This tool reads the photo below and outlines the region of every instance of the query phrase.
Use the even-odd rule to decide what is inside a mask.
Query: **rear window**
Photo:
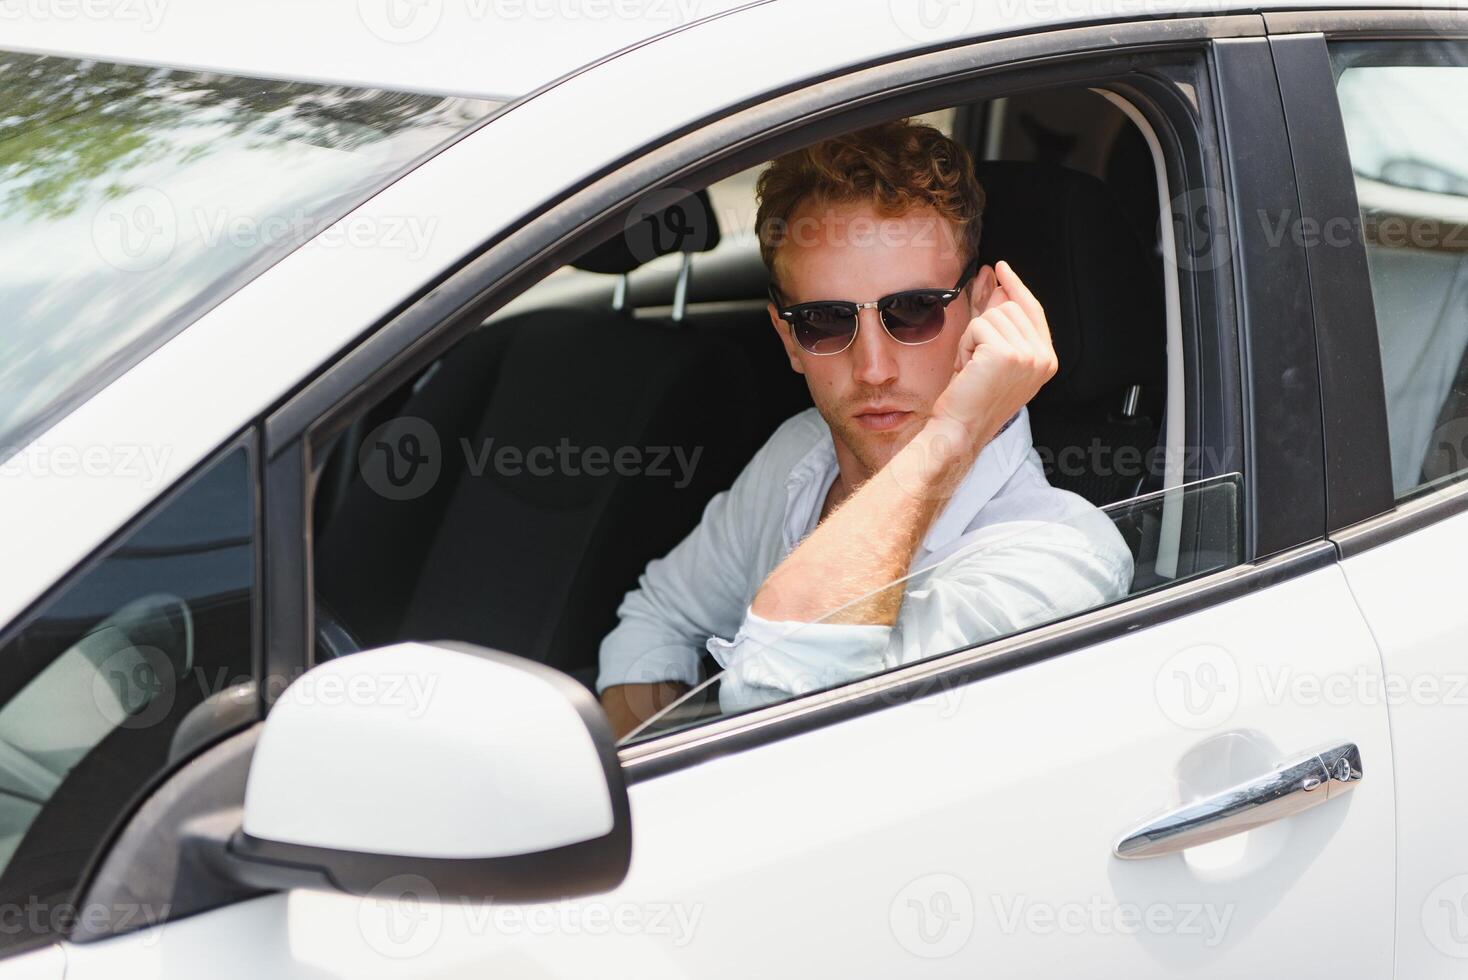
[[[502,106],[500,102],[299,83],[0,52],[0,311],[0,460],[10,455],[51,421],[153,349],[290,249],[310,239],[421,158]],[[353,242],[388,248],[422,249],[430,232],[406,216],[392,227],[349,229]]]

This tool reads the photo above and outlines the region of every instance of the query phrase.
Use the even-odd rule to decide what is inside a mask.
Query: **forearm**
[[[901,586],[882,589],[906,572],[919,543],[973,461],[979,447],[957,427],[930,421],[890,462],[852,494],[767,577],[750,605],[755,614],[770,620],[893,625],[901,604]]]
[[[620,740],[639,725],[676,700],[689,690],[688,686],[677,682],[659,683],[637,683],[618,685],[607,688],[602,694],[600,699],[615,738]]]

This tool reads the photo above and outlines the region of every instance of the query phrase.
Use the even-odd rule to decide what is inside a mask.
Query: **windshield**
[[[8,456],[49,424],[289,250],[309,240],[423,155],[497,109],[502,103],[161,69],[0,52],[0,308],[0,460]],[[430,231],[407,217],[393,227],[352,229],[352,245],[421,250]]]

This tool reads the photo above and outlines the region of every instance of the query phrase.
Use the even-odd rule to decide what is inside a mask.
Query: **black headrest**
[[[621,274],[627,273],[661,255],[709,251],[718,244],[720,237],[718,225],[707,192],[702,189],[692,193],[672,187],[648,194],[635,205],[624,220],[622,231],[585,253],[572,264],[580,270],[600,273]]]
[[[1051,164],[1013,161],[977,162],[975,172],[987,195],[979,259],[991,265],[1001,259],[1008,261],[1044,306],[1059,360],[1057,376],[1036,396],[1036,405],[1071,406],[1116,396],[1130,386],[1155,387],[1165,383],[1165,305],[1157,260],[1105,183],[1090,175]]]

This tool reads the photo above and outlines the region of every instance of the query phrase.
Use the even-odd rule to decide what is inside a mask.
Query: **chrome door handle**
[[[1231,788],[1209,798],[1173,810],[1124,836],[1114,847],[1115,857],[1129,859],[1152,857],[1175,852],[1252,830],[1266,823],[1302,812],[1345,793],[1364,777],[1359,750],[1355,743],[1345,743],[1323,751],[1309,753],[1280,766],[1274,772]]]

